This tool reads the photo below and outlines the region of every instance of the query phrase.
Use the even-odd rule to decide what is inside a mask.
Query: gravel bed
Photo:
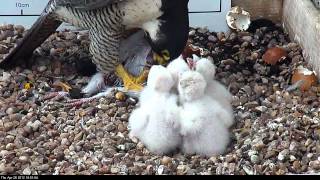
[[[136,139],[128,138],[128,118],[138,102],[132,98],[116,98],[115,94],[109,97],[104,97],[78,107],[64,107],[64,100],[41,100],[48,92],[62,90],[58,82],[68,83],[71,87],[81,89],[89,80],[93,70],[83,70],[89,63],[88,50],[89,40],[86,32],[56,32],[36,51],[30,68],[17,67],[9,71],[0,70],[0,175],[11,174],[37,175],[62,174],[160,174],[189,175],[234,174],[238,175],[253,174],[312,174],[320,172],[320,121],[319,116],[320,86],[316,86],[305,92],[297,90],[289,92],[285,91],[291,84],[291,77],[295,68],[300,65],[307,66],[299,45],[291,42],[281,28],[260,28],[254,33],[245,32],[228,34],[210,32],[205,29],[190,29],[190,44],[204,48],[204,56],[212,57],[217,67],[217,79],[228,86],[234,96],[233,104],[236,123],[232,130],[232,141],[226,153],[222,155],[208,158],[178,154],[166,156],[157,156],[151,153]],[[21,26],[6,25],[0,27],[0,60],[23,35],[25,29]],[[275,46],[282,46],[288,53],[288,58],[273,66],[264,64],[261,57],[267,49]]]

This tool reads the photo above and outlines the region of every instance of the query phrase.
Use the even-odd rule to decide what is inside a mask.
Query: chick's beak
[[[189,67],[191,70],[195,70],[196,66],[196,62],[191,58],[187,58],[187,63]]]

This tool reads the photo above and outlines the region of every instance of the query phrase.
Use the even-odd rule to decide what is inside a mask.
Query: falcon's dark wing
[[[57,5],[60,6],[68,6],[73,7],[79,9],[87,10],[99,8],[107,6],[110,4],[120,2],[124,0],[56,0]]]
[[[16,65],[22,60],[24,60],[28,58],[32,55],[34,50],[42,44],[49,36],[55,32],[58,27],[63,23],[56,19],[52,14],[53,8],[61,6],[70,6],[81,9],[86,10],[108,6],[109,4],[124,1],[122,0],[50,0],[43,12],[28,32],[20,42],[9,54],[5,59],[0,62],[0,68],[5,69],[11,68]]]

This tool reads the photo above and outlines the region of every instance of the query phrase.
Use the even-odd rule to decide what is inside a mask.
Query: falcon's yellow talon
[[[153,53],[153,59],[160,65],[164,65],[168,63],[170,59],[170,55],[169,51],[165,50],[161,52],[161,55],[157,54],[158,53]]]
[[[116,68],[116,75],[123,80],[124,86],[126,90],[139,91],[140,91],[143,89],[143,85],[142,85],[146,80],[148,75],[148,71],[144,70],[139,76],[135,77],[128,73],[123,66],[124,65],[118,65]]]
[[[142,84],[147,81],[148,76],[149,72],[149,70],[143,70],[143,71],[140,75],[135,78],[134,77],[134,82],[139,83],[137,84]]]

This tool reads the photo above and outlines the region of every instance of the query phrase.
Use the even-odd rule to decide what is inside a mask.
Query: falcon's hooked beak
[[[158,62],[159,65],[164,65],[168,63],[170,59],[170,54],[168,50],[163,50],[161,53],[161,55],[157,54],[159,53],[153,52],[153,59],[157,62]]]

